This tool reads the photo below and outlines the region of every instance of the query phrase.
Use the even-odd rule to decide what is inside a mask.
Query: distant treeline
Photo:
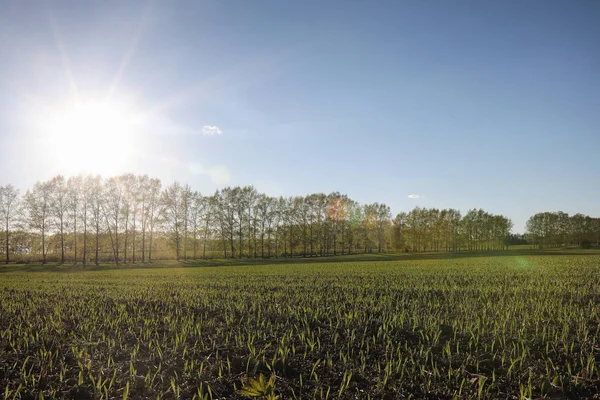
[[[56,177],[46,182],[38,182],[21,196],[12,185],[0,186],[0,215],[2,226],[2,252],[6,261],[93,263],[105,262],[124,263],[149,262],[159,259],[236,258],[307,257],[390,251],[422,252],[427,251],[472,251],[504,249],[511,244],[522,244],[528,240],[536,246],[597,243],[600,236],[600,219],[577,215],[570,217],[563,213],[538,214],[529,220],[527,236],[512,235],[512,222],[504,216],[473,209],[463,215],[457,210],[416,208],[393,218],[389,206],[381,203],[361,204],[338,192],[275,198],[259,193],[252,186],[223,188],[210,195],[204,195],[177,181],[164,188],[160,180],[127,174],[106,179],[96,176]],[[561,223],[549,224],[550,217],[537,217],[559,214]]]
[[[539,248],[552,247],[559,247],[571,245],[577,245],[583,248],[590,248],[592,244],[598,245],[600,241],[600,218],[595,218],[581,214],[577,214],[570,216],[566,212],[545,212],[536,214],[529,218],[526,224],[528,240],[535,246]]]

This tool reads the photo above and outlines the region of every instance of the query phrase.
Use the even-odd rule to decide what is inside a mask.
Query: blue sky
[[[124,172],[147,173],[168,183],[176,178],[207,194],[224,185],[253,185],[272,196],[340,191],[363,203],[378,201],[391,205],[394,214],[416,206],[467,209],[475,207],[510,216],[517,232],[523,232],[526,219],[535,212],[558,210],[600,215],[600,1],[324,1],[56,2],[0,2],[0,184],[13,183],[24,191],[39,179],[82,171],[109,174]],[[107,101],[136,118],[132,136],[89,134],[75,145],[63,144],[65,136],[55,136],[47,126],[76,99],[81,102]],[[120,144],[106,146],[103,139]]]

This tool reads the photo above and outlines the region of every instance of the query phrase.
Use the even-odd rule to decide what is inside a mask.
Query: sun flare
[[[136,128],[138,122],[135,115],[123,104],[107,102],[84,102],[50,112],[48,118],[44,118],[42,127],[47,148],[52,154],[57,166],[66,173],[76,173],[83,172],[109,175],[121,172],[132,160],[136,155]]]

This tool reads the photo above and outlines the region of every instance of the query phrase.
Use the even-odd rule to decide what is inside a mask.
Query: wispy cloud
[[[227,167],[223,165],[218,165],[204,171],[205,174],[208,175],[212,182],[218,185],[223,185],[229,182],[231,178],[230,173]]]
[[[411,199],[420,199],[421,197],[421,195],[417,194],[412,194],[408,195],[408,198]]]
[[[202,134],[206,136],[221,135],[222,133],[222,131],[218,126],[214,125],[204,125],[202,129]]]

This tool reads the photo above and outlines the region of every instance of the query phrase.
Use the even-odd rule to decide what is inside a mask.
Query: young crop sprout
[[[600,292],[600,255],[491,256],[441,260],[364,261],[353,263],[313,262],[197,268],[171,266],[167,268],[87,269],[77,267],[31,273],[24,266],[0,273],[0,367],[13,372],[0,376],[1,396],[10,399],[47,397],[213,399],[231,397],[265,399],[450,398],[544,398],[554,397],[593,398],[600,375],[598,360]],[[515,260],[524,259],[536,269],[515,268]]]
[[[267,381],[262,373],[260,374],[257,380],[249,377],[243,377],[242,382],[243,386],[238,392],[239,394],[261,400],[277,400],[280,398],[275,393],[275,381],[276,377],[274,373]]]

